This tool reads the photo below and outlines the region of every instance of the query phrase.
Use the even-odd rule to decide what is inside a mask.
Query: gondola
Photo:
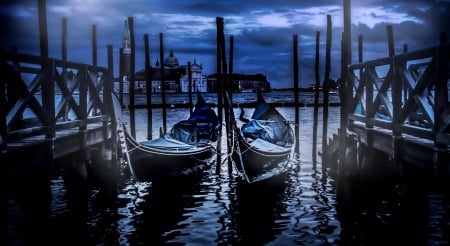
[[[212,158],[215,149],[213,143],[217,140],[218,128],[218,118],[212,108],[205,102],[200,93],[197,93],[197,101],[194,111],[187,120],[183,120],[176,123],[168,133],[162,134],[158,138],[139,142],[124,128],[123,132],[125,145],[122,147],[125,149],[127,162],[132,175],[137,181],[151,181],[155,182],[188,174],[198,170],[208,164],[208,159]]]
[[[242,126],[238,127],[235,120],[232,120],[234,136],[232,158],[239,175],[245,180],[250,183],[266,180],[272,177],[286,172],[293,146],[294,140],[294,133],[288,121],[271,105],[266,102],[260,93],[258,93],[256,106],[251,119],[246,119],[240,118],[243,122]]]

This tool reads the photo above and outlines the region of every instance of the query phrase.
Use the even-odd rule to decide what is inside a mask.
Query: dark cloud
[[[326,15],[331,15],[333,24],[331,57],[332,69],[331,78],[338,79],[340,69],[340,46],[342,31],[342,10],[343,0],[324,0],[304,1],[282,0],[243,1],[229,0],[218,1],[202,0],[128,0],[83,1],[79,0],[47,0],[47,15],[50,56],[61,57],[61,28],[62,18],[67,18],[68,30],[68,56],[70,60],[91,63],[91,36],[92,24],[97,26],[99,65],[106,64],[106,45],[113,44],[115,51],[115,62],[118,63],[118,51],[124,30],[124,22],[128,17],[133,16],[136,38],[136,69],[142,68],[144,63],[144,34],[149,34],[150,40],[151,64],[159,58],[159,33],[164,33],[164,42],[165,56],[171,48],[182,64],[195,60],[203,65],[205,72],[209,74],[215,72],[216,40],[216,16],[224,17],[227,45],[230,35],[235,37],[234,71],[244,73],[264,73],[275,87],[291,87],[293,78],[292,69],[293,54],[292,39],[294,34],[299,36],[300,79],[304,87],[314,82],[315,32],[320,31],[320,73],[323,80],[325,57]],[[408,45],[409,50],[415,50],[436,45],[439,41],[439,34],[446,31],[450,36],[450,1],[410,0],[391,1],[383,0],[360,1],[352,0],[352,60],[357,62],[357,35],[362,35],[364,39],[364,60],[378,58],[387,56],[387,25],[393,25],[396,52],[401,52],[404,44]],[[19,46],[19,52],[39,54],[39,42],[37,8],[37,0],[4,0],[0,5],[0,18],[1,24],[0,49],[7,50],[13,45]]]

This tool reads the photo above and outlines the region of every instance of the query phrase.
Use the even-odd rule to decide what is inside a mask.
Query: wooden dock
[[[116,120],[111,100],[113,84],[112,51],[112,46],[108,46],[108,67],[102,67],[59,60],[11,52],[0,52],[1,61],[1,73],[0,98],[1,102],[0,125],[0,140],[1,147],[0,162],[4,179],[11,180],[26,173],[33,173],[37,170],[48,170],[36,175],[42,175],[41,180],[49,179],[50,169],[64,169],[64,175],[78,177],[82,180],[87,178],[87,170],[93,166],[100,167],[103,172],[112,174],[117,170],[116,137]]]
[[[450,48],[443,33],[441,37],[441,45],[421,50],[399,54],[390,53],[389,57],[349,65],[347,71],[347,82],[342,91],[344,99],[341,103],[344,120],[338,133],[328,143],[325,158],[338,157],[339,170],[343,173],[356,173],[370,165],[370,170],[387,167],[384,162],[390,161],[389,168],[401,176],[405,168],[413,166],[448,184],[450,175],[449,171],[450,161],[450,108],[449,87],[450,75],[449,70]]]

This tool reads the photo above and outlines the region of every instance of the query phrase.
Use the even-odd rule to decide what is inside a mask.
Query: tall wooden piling
[[[120,104],[123,108],[124,103],[123,96],[124,91],[123,84],[123,79],[124,73],[123,69],[124,65],[124,57],[123,53],[124,49],[122,48],[123,47],[119,48],[119,98]]]
[[[112,173],[111,174],[115,176],[117,173],[119,167],[117,165],[117,152],[116,154],[117,146],[117,132],[115,129],[119,129],[117,127],[116,117],[112,100],[112,96],[114,84],[114,73],[113,50],[113,45],[109,44],[107,47],[107,58],[108,72],[107,79],[104,85],[104,89],[103,98],[106,111],[107,114],[111,115],[111,129],[114,129],[111,132],[111,139],[109,143],[103,148],[105,148],[104,152],[110,152],[110,160],[107,159],[109,158],[105,153],[104,157],[106,161],[110,161],[109,165]],[[104,122],[107,123],[107,121]],[[106,136],[107,139],[107,133]]]
[[[230,102],[228,102],[227,107],[228,113],[229,115],[227,125],[227,137],[228,141],[227,144],[228,150],[227,148],[228,158],[228,171],[230,175],[232,172],[232,162],[231,158],[233,145],[232,147],[232,124],[234,124],[234,117],[232,108],[229,107],[229,105],[233,106],[233,98],[232,94],[234,86],[233,87],[233,82],[232,78],[233,70],[234,48],[234,36],[230,36],[229,60],[227,81],[227,85],[226,89],[229,94],[229,98]]]
[[[146,92],[147,114],[147,139],[150,140],[152,139],[152,106],[151,108],[152,102],[152,90],[151,77],[150,58],[149,43],[149,39],[148,34],[144,34],[145,57],[145,70],[146,88]]]
[[[330,55],[331,50],[332,24],[331,15],[327,15],[327,35],[326,44],[325,67],[325,71],[323,87],[323,124],[322,147],[322,151],[325,155],[326,151],[327,141],[328,115],[329,93],[329,84],[331,68],[331,53]],[[322,164],[322,169],[325,169],[325,163]]]
[[[361,63],[363,62],[363,37],[364,36],[360,35],[358,37],[358,62]],[[369,101],[369,105],[372,104],[372,96],[373,98],[372,92],[372,88],[368,88],[371,86],[367,85],[366,86],[366,90],[368,90],[368,96],[366,96],[366,99],[369,98],[368,101]],[[367,80],[365,77],[365,73],[363,68],[362,67],[359,71],[359,76],[361,83],[362,83]],[[370,112],[365,112],[368,113]]]
[[[164,56],[163,33],[159,33],[160,49],[160,62],[161,82],[161,88],[162,108],[163,128],[162,128],[164,135],[167,131],[167,123],[166,94],[165,74],[164,61]]]
[[[46,0],[38,0],[38,7],[39,29],[40,45],[41,67],[48,67],[49,65],[54,65],[54,62],[51,64],[47,61],[48,57],[48,39],[46,5]],[[48,110],[48,116],[45,123],[48,127],[46,138],[51,140],[54,136],[54,127],[52,130],[53,122],[52,117],[54,114],[54,86],[52,81],[48,79],[47,83],[43,83],[42,88],[44,92],[42,95],[42,102],[44,109]],[[49,149],[50,154],[52,149]],[[49,68],[53,70],[53,67]]]
[[[130,131],[131,135],[135,138],[136,137],[135,116],[135,62],[135,43],[134,24],[133,17],[128,17],[128,21],[130,36],[130,47],[131,51],[130,58],[130,70],[129,85],[129,89],[130,119]]]
[[[232,95],[234,87],[233,82],[232,76],[234,67],[234,45],[234,36],[230,36],[229,45],[230,43],[229,53],[229,57],[228,74],[229,74],[228,79],[228,86],[230,98],[232,101]]]
[[[217,100],[217,108],[218,120],[220,125],[219,128],[217,145],[216,152],[217,150],[216,169],[216,174],[220,174],[221,167],[221,149],[222,129],[222,125],[223,115],[222,110],[223,106],[222,99],[222,82],[221,49],[221,35],[223,35],[223,17],[216,17],[216,25],[217,29],[216,40],[216,62],[217,78],[216,82]]]
[[[117,123],[115,119],[116,117],[112,100],[112,94],[114,90],[114,78],[114,72],[113,49],[113,45],[109,44],[108,46],[107,44],[107,58],[108,72],[108,76],[105,84],[104,85],[104,91],[103,95],[105,104],[105,108],[109,110],[105,113],[107,113],[111,115],[111,128],[113,129],[117,129]],[[116,131],[112,131],[111,139],[112,143],[110,144],[114,145],[113,150],[114,152],[116,149],[115,145],[117,144],[117,140]]]
[[[46,0],[38,0],[38,9],[39,27],[40,47],[40,55],[43,60],[44,60],[49,57],[48,56],[48,40],[47,23],[46,4]]]
[[[62,43],[61,52],[61,59],[64,61],[68,60],[67,59],[67,18],[62,18],[62,26],[61,39]],[[64,82],[66,83],[68,82],[67,73],[67,69],[64,67],[63,66],[62,73]],[[65,110],[63,118],[66,121],[68,118],[68,110],[69,106],[67,104],[65,107]]]
[[[314,92],[315,94],[314,99],[313,132],[313,140],[312,153],[313,161],[314,165],[316,163],[317,153],[317,144],[318,122],[318,114],[319,98],[320,76],[319,70],[320,54],[320,32],[316,30],[316,41],[315,46],[316,44],[315,53],[315,80]]]
[[[363,37],[364,36],[360,35],[358,37],[358,62],[361,63],[363,62]],[[361,78],[362,71],[361,69],[360,76]]]
[[[340,107],[340,128],[338,129],[339,137],[338,160],[339,167],[342,171],[343,166],[347,161],[345,151],[346,153],[347,129],[347,118],[346,114],[347,108],[346,101],[348,100],[346,94],[347,80],[347,65],[346,51],[345,35],[343,31],[341,34],[341,62],[339,87]]]
[[[405,103],[408,99],[408,88],[405,82],[403,85],[403,100]],[[403,46],[403,53],[407,53],[408,51],[408,46],[409,45],[405,44]],[[405,63],[405,67],[406,69],[406,65]]]
[[[224,117],[227,137],[227,153],[232,153],[230,152],[231,148],[231,139],[229,135],[230,133],[229,129],[230,123],[230,108],[228,107],[229,103],[225,96],[227,91],[229,91],[228,86],[227,80],[228,76],[228,71],[227,73],[228,68],[226,58],[226,47],[224,31],[224,27],[223,18],[221,21],[221,31],[219,35],[220,50],[221,66],[222,66],[221,71],[222,72],[220,77],[221,79],[221,91],[222,93],[221,98],[223,98],[227,106],[223,109],[224,113]],[[227,155],[228,167],[231,167],[231,155]]]
[[[300,151],[299,132],[299,79],[299,71],[298,50],[298,35],[294,33],[293,38],[293,61],[294,83],[294,94],[295,116],[295,147],[294,151],[298,158],[299,156]]]
[[[67,59],[67,18],[62,18],[62,33],[61,38],[62,42],[61,55],[61,59],[64,61],[68,60]]]
[[[358,62],[361,63],[363,62],[363,37],[364,36],[360,35],[358,37]],[[359,77],[361,82],[364,81],[363,78],[364,69],[362,67],[359,71]]]
[[[360,149],[364,149],[367,151],[362,152],[361,155],[360,162],[362,167],[360,172],[366,174],[367,176],[368,170],[372,170],[376,151],[374,147],[374,126],[370,121],[366,121],[365,125],[365,129],[367,136],[366,145]],[[369,79],[369,75],[367,71],[362,72],[361,73],[362,69],[360,69],[360,79],[365,85],[365,104],[366,108],[365,113],[367,119],[373,119],[375,115],[374,104],[374,89],[373,91],[374,85],[373,80]],[[361,51],[358,51],[362,61],[362,44],[361,46]]]
[[[348,100],[351,95],[352,86],[350,83],[348,76],[348,71],[347,66],[352,63],[351,40],[351,5],[350,0],[343,0],[343,13],[344,31],[342,32],[341,49],[341,71],[340,96],[341,105],[340,110],[340,118],[339,141],[340,146],[338,154],[338,158],[340,166],[341,173],[346,173],[349,171],[348,169],[353,167],[355,163],[350,162],[352,158],[348,154],[348,148],[352,148],[349,140],[347,137],[348,117],[350,104]],[[362,70],[361,69],[360,75],[361,77]],[[344,178],[340,177],[340,181]]]
[[[348,93],[348,88],[352,88],[349,82],[348,72],[347,67],[348,63],[347,54],[348,56],[347,47],[347,37],[344,32],[342,32],[341,45],[341,72],[340,95],[341,104],[340,113],[340,129],[339,136],[338,165],[339,172],[337,182],[337,196],[339,203],[343,203],[347,202],[353,188],[353,183],[349,182],[350,174],[352,174],[357,163],[356,161],[357,155],[357,143],[347,136],[347,132],[348,118],[347,118],[349,103],[348,103],[351,93]]]
[[[95,66],[97,66],[97,46],[97,30],[96,25],[92,25],[92,64]],[[98,107],[97,109],[96,105],[93,110],[95,115],[97,114]],[[97,85],[97,82],[93,83],[96,85]],[[93,93],[95,92],[90,92]],[[98,77],[98,74],[97,75]]]
[[[393,30],[392,25],[387,25],[386,28],[387,32],[388,46],[389,56],[391,59],[391,63],[392,75],[394,79],[395,83],[394,82],[391,84],[392,92],[393,119],[393,124],[394,126],[392,132],[393,161],[395,166],[401,168],[401,156],[400,147],[401,135],[401,131],[397,129],[397,125],[401,124],[402,90],[403,87],[402,82],[402,75],[397,69],[395,64],[396,62],[394,58],[395,54],[394,43]],[[373,116],[375,113],[373,111]],[[402,172],[402,170],[399,171]]]
[[[97,66],[97,29],[95,24],[93,25],[92,26],[92,64],[95,66]]]
[[[49,79],[42,83],[42,104],[44,109],[47,115],[45,122],[46,127],[47,125],[47,130],[46,139],[52,139],[55,137],[55,133],[56,129],[55,128],[56,124],[55,113],[55,85],[54,80]],[[54,78],[55,74],[55,69],[56,69],[54,59],[47,62],[50,73],[51,78]],[[48,150],[52,153],[51,149]]]
[[[192,91],[192,77],[191,62],[188,62],[188,86],[189,86],[188,90],[189,104],[190,114],[191,116],[193,112],[193,108]]]
[[[348,101],[352,94],[352,86],[349,79],[347,66],[351,63],[352,59],[351,38],[351,0],[343,0],[343,24],[344,24],[341,41],[341,75],[340,92],[339,90],[341,104],[340,109],[340,124],[339,143],[340,147],[339,149],[338,156],[339,162],[343,164],[341,168],[343,168],[345,161],[346,157],[346,147],[348,120],[348,116],[350,109],[350,103]]]
[[[343,19],[344,27],[344,41],[345,49],[344,51],[346,52],[345,57],[346,59],[344,63],[348,65],[352,63],[352,58],[351,37],[351,0],[343,0],[343,12],[344,21]]]
[[[388,47],[389,56],[391,57],[395,55],[395,50],[393,32],[393,26],[391,25],[387,25],[386,28],[387,31]]]

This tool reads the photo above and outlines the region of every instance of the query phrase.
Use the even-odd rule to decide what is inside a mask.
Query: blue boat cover
[[[175,124],[169,133],[170,137],[188,144],[201,144],[206,143],[213,142],[217,140],[218,130],[218,118],[215,112],[210,107],[203,99],[198,92],[198,101],[192,114],[189,119],[181,121]]]
[[[292,129],[289,124],[284,118],[273,106],[266,103],[260,94],[258,92],[258,103],[255,109],[251,120],[247,123],[242,125],[241,130],[242,134],[246,137],[252,139],[262,139],[274,144],[282,146],[288,146],[293,144],[294,140],[294,134]]]

